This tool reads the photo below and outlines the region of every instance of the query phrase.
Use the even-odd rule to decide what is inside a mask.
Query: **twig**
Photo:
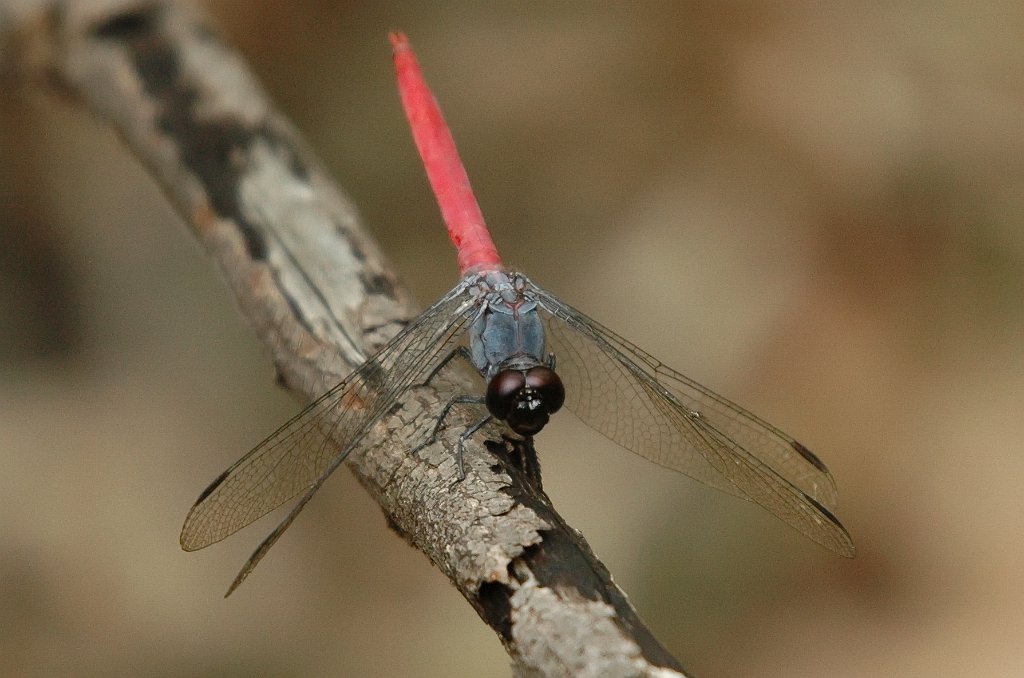
[[[112,126],[146,167],[219,266],[251,326],[270,350],[284,385],[308,400],[325,391],[360,363],[415,315],[407,295],[360,224],[352,205],[327,176],[289,123],[275,110],[238,55],[188,11],[169,3],[113,0],[62,2],[0,2],[0,67],[31,84],[55,86]],[[427,412],[436,412],[450,394],[415,388],[372,433],[365,448],[347,463],[382,509],[392,527],[434,562],[500,637],[521,675],[683,675],[679,663],[655,640],[580,535],[563,521],[539,487],[539,472],[510,460],[508,446],[495,442],[467,446],[468,477],[456,483],[451,438],[411,456],[409,452],[423,436]],[[478,439],[501,440],[501,428],[491,427]],[[388,57],[384,36],[380,36],[383,60]]]

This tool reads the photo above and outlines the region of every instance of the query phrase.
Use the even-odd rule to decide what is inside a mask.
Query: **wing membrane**
[[[823,463],[798,442],[761,419],[666,366],[642,350],[530,282],[541,307],[551,315],[546,320],[548,344],[556,359],[556,370],[565,384],[566,406],[591,427],[622,446],[651,461],[694,478],[717,489],[757,503],[816,542],[842,555],[853,555],[852,540],[833,514],[836,503],[836,485]]]
[[[464,326],[475,308],[465,293],[466,285],[462,282],[410,323],[405,329],[340,383],[308,406],[229,468],[202,493],[186,518],[179,541],[186,551],[198,550],[225,538],[317,484],[325,472],[359,445],[369,429],[391,406],[397,397],[449,351],[459,340]],[[339,447],[338,440],[350,441]]]

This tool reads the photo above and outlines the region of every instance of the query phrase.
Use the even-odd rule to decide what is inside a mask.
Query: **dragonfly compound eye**
[[[526,372],[526,383],[527,389],[535,390],[543,401],[546,411],[550,414],[557,412],[563,405],[565,397],[565,391],[561,380],[553,370],[543,366],[536,366]]]
[[[502,370],[491,379],[488,385],[485,400],[487,408],[491,415],[500,420],[506,420],[514,407],[519,393],[526,386],[526,377],[522,372],[513,370]]]
[[[549,415],[559,409],[564,401],[564,390],[561,381],[553,371],[546,367],[538,366],[525,371],[511,370],[503,370],[493,377],[487,388],[486,402],[489,412],[495,417],[505,421],[514,432],[524,436],[532,436],[539,432],[549,421]]]

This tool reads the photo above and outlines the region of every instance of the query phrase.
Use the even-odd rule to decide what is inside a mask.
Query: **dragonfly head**
[[[553,370],[545,366],[535,366],[525,370],[511,369],[504,369],[495,374],[488,384],[485,401],[490,414],[496,418],[505,421],[514,432],[523,436],[534,436],[549,422],[549,416],[560,409],[565,399],[564,388],[560,379]]]

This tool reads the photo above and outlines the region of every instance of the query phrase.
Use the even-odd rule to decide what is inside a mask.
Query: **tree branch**
[[[360,224],[352,204],[334,185],[291,126],[273,107],[240,58],[206,24],[172,3],[119,0],[40,2],[0,3],[0,67],[32,85],[57,87],[115,129],[153,176],[221,270],[248,321],[271,352],[283,384],[308,401],[334,385],[415,316],[407,295]],[[347,464],[383,510],[391,526],[434,562],[500,637],[521,675],[682,675],[680,664],[655,640],[581,536],[561,519],[540,487],[532,449],[518,442],[467,445],[468,477],[457,483],[452,449],[457,432],[414,456],[408,452],[425,434],[449,393],[420,387],[409,392]],[[475,439],[501,440],[502,428],[491,426]]]

